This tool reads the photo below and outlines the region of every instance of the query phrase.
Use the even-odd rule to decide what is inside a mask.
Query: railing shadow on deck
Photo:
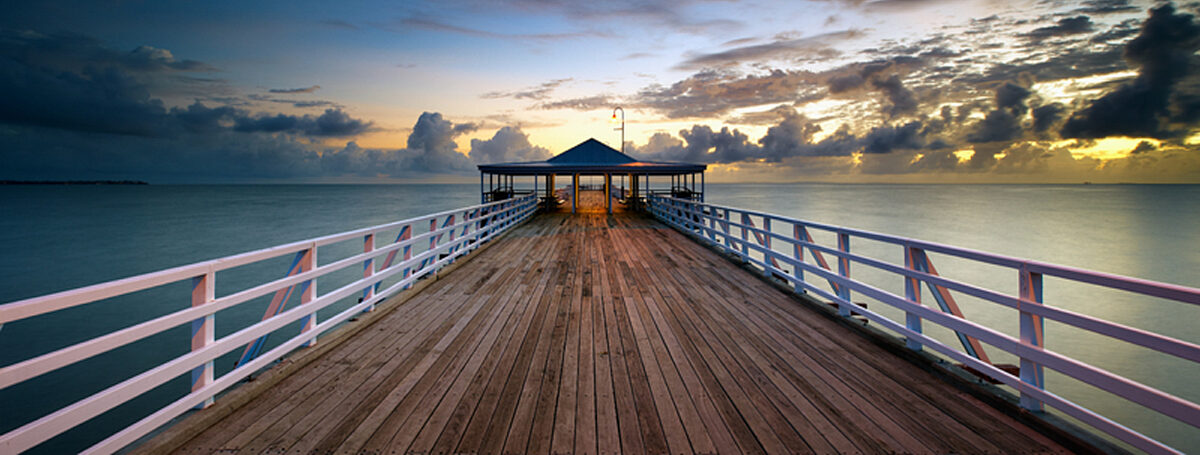
[[[1020,393],[1020,407],[1032,412],[1043,412],[1045,404],[1136,448],[1151,453],[1181,453],[1180,451],[1046,389],[1044,367],[1200,429],[1200,405],[1044,347],[1043,326],[1046,319],[1199,364],[1200,345],[1049,305],[1043,302],[1043,276],[1195,305],[1200,304],[1200,289],[1015,258],[918,240],[795,219],[784,216],[655,195],[647,197],[647,209],[659,220],[747,263],[771,279],[786,283],[798,293],[808,293],[829,300],[843,317],[859,315],[903,337],[907,348],[919,352],[926,347],[992,382],[1006,385]],[[940,275],[928,256],[932,254],[996,266],[1015,274],[1020,294],[1009,295]],[[966,319],[950,291],[1018,311],[1019,336],[1012,336],[999,329]],[[852,252],[852,239],[866,240],[902,248],[903,266]],[[904,282],[904,296],[851,277],[851,264],[866,266]],[[904,321],[897,321],[852,300],[851,291],[904,313]],[[961,350],[923,332],[925,320],[952,331],[961,345]],[[1019,358],[1020,366],[993,364],[984,349],[984,344]],[[813,241],[812,230],[832,235],[837,247],[827,247]],[[927,286],[941,311],[922,304],[921,286]],[[807,249],[812,260],[804,260]]]
[[[191,295],[179,295],[178,300],[192,303],[189,307],[0,368],[0,391],[184,325],[191,324],[191,351],[144,371],[132,373],[127,379],[0,435],[0,453],[21,453],[182,376],[191,376],[191,391],[85,450],[89,453],[111,453],[119,450],[193,408],[211,405],[215,396],[300,347],[314,345],[320,335],[362,313],[374,310],[374,306],[529,218],[537,209],[537,196],[531,194],[292,243],[0,305],[0,326],[10,323],[174,283],[190,283]],[[284,277],[220,296],[216,292],[217,272],[292,256],[291,264]],[[242,305],[265,302],[267,296],[272,296],[261,321],[218,338],[214,329],[218,312]],[[361,277],[327,292],[317,292],[316,279],[350,271],[361,266]],[[350,243],[359,243],[362,252],[321,264],[317,261],[318,251],[333,248],[344,251]],[[230,371],[218,375],[213,361],[242,347],[242,355]],[[267,344],[268,334],[289,335],[285,329],[301,325],[297,333],[283,340]],[[340,310],[333,315],[318,321],[318,310]],[[386,233],[396,235],[395,241],[385,245],[380,238]],[[286,308],[295,299],[300,304]]]

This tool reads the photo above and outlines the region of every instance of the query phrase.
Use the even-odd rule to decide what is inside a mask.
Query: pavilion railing
[[[87,449],[85,453],[110,453],[121,449],[188,410],[211,404],[215,395],[298,348],[315,344],[319,335],[365,311],[370,311],[380,302],[508,230],[535,213],[537,198],[533,194],[306,240],[0,305],[0,326],[54,312],[181,281],[191,283],[191,295],[178,297],[192,304],[187,308],[0,368],[0,391],[134,342],[189,323],[192,327],[191,351],[152,368],[0,436],[0,453],[13,454],[25,451],[180,376],[192,374],[191,392]],[[215,295],[216,272],[294,254],[292,266],[282,278],[226,295]],[[220,338],[215,337],[216,316],[219,311],[274,294],[263,320]],[[362,267],[362,278],[327,292],[317,292],[316,279],[350,267]],[[315,260],[319,249],[348,242],[361,242],[362,253],[321,265]],[[264,352],[260,352],[268,335],[300,321],[301,332]],[[214,375],[214,360],[241,347],[246,347],[235,368],[223,375]],[[317,320],[317,311],[349,298],[359,301],[325,320]],[[375,238],[385,232],[400,232],[394,243],[377,245]],[[283,309],[293,291],[301,295],[299,306]],[[398,281],[381,290],[381,285],[390,278]]]
[[[1019,392],[1021,407],[1038,413],[1046,404],[1128,444],[1151,453],[1181,453],[1167,445],[1046,389],[1043,368],[1048,368],[1200,429],[1200,405],[1068,356],[1045,348],[1042,328],[1046,319],[1200,364],[1200,345],[1055,307],[1043,303],[1042,281],[1044,276],[1195,305],[1200,304],[1200,289],[1021,259],[901,237],[800,220],[772,214],[666,197],[653,193],[647,197],[648,210],[660,220],[755,266],[768,276],[788,282],[796,292],[814,294],[836,304],[840,316],[860,315],[904,337],[908,348],[919,351],[925,346]],[[1005,268],[1014,273],[1020,294],[1009,295],[938,275],[927,252]],[[967,320],[955,304],[951,290],[1018,311],[1019,337],[1010,336],[997,329]],[[851,277],[851,263],[890,273],[903,282],[905,296],[898,295]],[[851,252],[852,239],[864,239],[898,247],[905,260],[902,266]],[[983,342],[1020,358],[1018,375],[992,364],[983,349]],[[896,321],[851,301],[851,291],[904,312],[904,321]],[[954,348],[922,332],[925,320],[954,331],[963,349]],[[810,231],[830,232],[838,239],[836,248],[815,243]],[[922,305],[921,286],[927,286],[941,311]],[[826,261],[825,254],[836,262],[836,268]],[[804,260],[807,249],[815,262]]]

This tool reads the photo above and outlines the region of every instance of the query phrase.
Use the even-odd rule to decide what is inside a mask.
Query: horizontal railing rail
[[[362,312],[372,310],[376,304],[425,277],[531,216],[537,209],[537,197],[531,194],[511,199],[462,208],[268,248],[0,305],[0,325],[173,283],[192,281],[191,307],[146,321],[0,368],[0,390],[191,322],[193,350],[0,436],[0,453],[20,453],[189,372],[193,373],[191,392],[89,448],[86,453],[113,453],[192,408],[210,405],[214,396],[299,347],[315,344],[317,336]],[[216,313],[270,294],[287,292],[300,285],[300,304],[285,310],[286,297],[261,321],[218,339],[213,335]],[[215,295],[216,272],[289,255],[296,254],[295,266],[285,277],[219,297]],[[232,370],[216,378],[213,360],[240,347],[249,346],[296,321],[305,321],[300,332],[264,353],[243,357]],[[357,239],[363,241],[363,252],[317,267],[317,248]],[[362,264],[362,278],[323,293],[316,291],[316,278]],[[317,312],[358,294],[359,302],[322,321],[317,321]],[[376,235],[397,229],[401,233],[393,243],[376,247]],[[429,230],[413,236],[414,229],[428,222]],[[385,289],[379,289],[385,280],[401,277]],[[414,254],[414,246],[425,249]]]
[[[1180,453],[1178,450],[1046,389],[1043,368],[1048,368],[1200,429],[1200,405],[1057,352],[1045,348],[1042,327],[1047,319],[1200,364],[1200,345],[1048,305],[1042,300],[1042,280],[1047,276],[1200,306],[1200,289],[1017,258],[902,237],[800,220],[773,214],[649,194],[647,200],[648,210],[657,218],[755,266],[766,275],[789,283],[797,292],[810,292],[835,304],[841,316],[859,315],[905,337],[907,347],[916,351],[929,348],[1019,392],[1021,407],[1039,413],[1046,404],[1137,448],[1152,453]],[[926,251],[1010,269],[1016,273],[1020,295],[1009,295],[938,275]],[[1018,310],[1019,337],[967,320],[958,309],[949,290]],[[898,295],[851,277],[852,262],[893,274],[904,281],[905,295]],[[901,247],[905,260],[904,266],[853,253],[849,245],[856,237]],[[852,291],[905,312],[905,321],[896,321],[851,301]],[[979,341],[1020,358],[1018,375],[990,363]],[[928,321],[957,333],[963,349],[953,347],[923,333],[922,322]],[[838,247],[821,246],[813,241],[810,229],[835,234]],[[941,310],[922,305],[920,289],[927,285]],[[807,273],[829,284],[829,290],[805,278]],[[837,263],[835,270],[824,258],[831,255]],[[792,230],[792,236],[777,233],[777,229]],[[806,248],[816,262],[805,261]]]

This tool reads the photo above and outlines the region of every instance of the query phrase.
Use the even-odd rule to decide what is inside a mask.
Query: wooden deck
[[[187,443],[179,452],[294,453],[777,453],[940,453],[1063,452],[1057,444],[815,312],[714,253],[654,221],[631,215],[540,215],[362,331]]]

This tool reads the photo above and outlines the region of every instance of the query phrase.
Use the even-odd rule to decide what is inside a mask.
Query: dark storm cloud
[[[974,124],[966,136],[967,141],[975,144],[984,143],[1013,141],[1021,137],[1022,133],[1021,119],[1028,110],[1025,103],[1032,93],[1028,89],[1009,82],[996,86],[994,99],[995,109],[987,113],[984,119]]]
[[[151,98],[145,86],[117,68],[90,68],[78,73],[28,66],[11,59],[0,59],[0,123],[18,124],[87,132],[147,136],[157,135],[162,131],[166,111],[161,101]]]
[[[368,131],[373,123],[351,117],[341,109],[327,109],[322,115],[314,117],[310,115],[296,116],[283,114],[248,116],[242,116],[234,119],[234,130],[240,132],[258,132],[275,133],[284,132],[323,137],[342,137],[360,134]]]
[[[846,75],[836,76],[829,78],[827,82],[830,93],[836,94],[850,91],[863,86],[867,82],[860,74],[850,74]]]
[[[916,121],[894,125],[880,125],[860,135],[854,135],[846,124],[817,142],[812,141],[816,134],[822,131],[821,126],[790,108],[777,108],[776,113],[782,118],[759,140],[753,143],[744,132],[726,127],[716,130],[706,125],[696,125],[678,132],[678,138],[664,133],[655,133],[644,147],[635,147],[635,152],[647,159],[725,164],[738,163],[778,163],[801,157],[847,157],[856,153],[871,154],[888,154],[898,150],[920,150],[928,147],[922,122]]]
[[[1087,48],[1059,48],[1049,55],[1024,58],[1014,61],[988,64],[986,71],[980,73],[966,72],[957,77],[954,81],[972,85],[1016,80],[1022,77],[1031,77],[1039,81],[1046,81],[1089,76],[1127,70],[1121,59],[1122,53],[1120,47],[1109,47],[1098,51]]]
[[[1060,19],[1055,25],[1037,28],[1027,33],[1020,35],[1024,38],[1034,41],[1038,41],[1050,38],[1088,33],[1094,30],[1093,24],[1088,16],[1082,15],[1073,17]]]
[[[115,67],[125,71],[145,73],[198,72],[216,71],[213,67],[205,63],[193,60],[177,60],[169,50],[142,45],[127,52],[111,49],[102,42],[90,37],[69,33],[42,34],[34,31],[0,28],[0,55],[24,65],[74,71],[79,71],[87,67]]]
[[[1109,43],[1118,42],[1139,33],[1138,20],[1134,19],[1128,19],[1111,27],[1106,31],[1095,35],[1089,40],[1093,43]]]
[[[744,46],[724,51],[693,56],[677,65],[675,69],[688,70],[728,67],[746,63],[756,63],[782,60],[786,61],[819,57],[832,57],[839,53],[830,46],[835,42],[861,37],[863,33],[858,30],[851,29],[842,31],[832,32],[802,38],[777,40],[769,43]]]
[[[1019,137],[1021,130],[1019,119],[1012,113],[1006,110],[995,110],[988,113],[983,120],[976,123],[973,129],[966,137],[969,142],[976,143],[984,143],[1006,141],[1010,141]]]
[[[339,174],[338,168],[354,175],[422,176],[451,173],[466,174],[472,169],[469,160],[455,149],[452,138],[479,127],[472,123],[453,124],[432,113],[421,116],[405,149],[364,151],[351,142],[344,149],[325,152],[320,138],[351,137],[371,130],[374,123],[354,117],[340,108],[329,108],[319,115],[294,115],[266,112],[252,113],[243,108],[249,99],[278,103],[304,103],[258,95],[205,97],[223,103],[212,107],[200,101],[181,107],[168,108],[151,94],[181,82],[189,69],[207,69],[207,65],[176,59],[167,51],[144,45],[127,54],[110,51],[97,41],[77,36],[54,36],[0,32],[0,101],[0,151],[0,173],[5,178],[30,179],[138,179],[154,181],[223,181],[233,179],[314,178]],[[388,167],[375,169],[361,166],[372,161]]]
[[[1157,150],[1157,147],[1152,143],[1148,141],[1141,141],[1128,153],[1135,155],[1141,154]]]
[[[1039,133],[1047,131],[1052,126],[1060,119],[1065,111],[1065,107],[1061,104],[1057,103],[1053,103],[1045,105],[1032,109],[1033,123],[1033,130]]]
[[[890,119],[905,114],[910,114],[916,111],[918,104],[916,97],[913,91],[904,86],[902,81],[898,75],[894,74],[885,79],[879,78],[872,79],[871,83],[873,87],[879,89],[885,96],[887,102],[884,104],[883,111]]]
[[[1174,7],[1169,4],[1151,9],[1150,16],[1143,24],[1140,34],[1126,44],[1123,57],[1140,73],[1135,79],[1092,101],[1083,109],[1072,114],[1062,128],[1061,136],[1073,138],[1093,138],[1118,135],[1168,138],[1183,134],[1182,130],[1171,127],[1173,104],[1177,104],[1176,87],[1190,73],[1195,53],[1200,47],[1200,28],[1189,14],[1176,14]],[[1177,112],[1181,106],[1175,106]]]
[[[313,93],[322,87],[319,85],[311,85],[313,86],[299,88],[277,89],[271,89],[267,90],[271,93],[282,94],[292,94]]]
[[[1114,13],[1135,11],[1139,8],[1129,4],[1129,0],[1091,0],[1083,2],[1084,6],[1075,11],[1088,14],[1109,14]]]
[[[1028,89],[1012,83],[1005,83],[997,88],[995,92],[995,100],[997,109],[1006,109],[1018,114],[1023,114],[1027,109],[1024,101],[1032,94]]]

